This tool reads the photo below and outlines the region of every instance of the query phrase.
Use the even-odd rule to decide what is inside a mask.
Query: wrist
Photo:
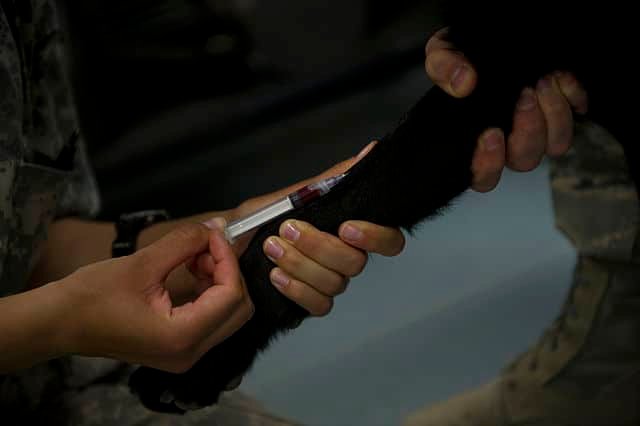
[[[239,217],[241,213],[240,210],[241,206],[235,208],[222,211],[213,211],[200,214],[181,219],[167,221],[155,224],[141,231],[138,241],[138,248],[142,248],[153,243],[180,226],[189,223],[202,223],[214,217],[223,217],[229,222]]]
[[[172,220],[163,222],[152,225],[144,229],[139,233],[137,243],[137,248],[141,249],[153,243],[161,238],[165,235],[172,231],[180,222],[179,220]]]
[[[51,332],[49,345],[56,353],[57,357],[66,355],[82,353],[82,349],[80,343],[82,339],[81,335],[86,323],[83,313],[86,306],[86,300],[83,304],[81,293],[82,284],[77,282],[73,274],[58,281],[50,283],[40,288],[48,294],[44,295],[50,300],[50,306],[54,307],[55,311],[52,315],[52,323],[56,325]]]
[[[16,296],[25,298],[19,303],[24,306],[23,314],[27,315],[25,319],[29,324],[25,326],[28,331],[24,337],[29,339],[32,352],[32,360],[24,360],[31,364],[56,358],[73,353],[74,349],[75,337],[78,324],[82,319],[78,317],[75,308],[78,304],[72,299],[73,295],[64,284],[66,280],[55,281]]]

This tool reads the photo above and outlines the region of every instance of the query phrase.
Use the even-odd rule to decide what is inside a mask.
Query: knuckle
[[[325,247],[329,244],[330,248],[335,248],[335,243],[325,235],[317,233],[312,233],[306,232],[301,243],[299,247],[302,252],[306,254],[314,254],[321,253]]]
[[[548,118],[555,119],[564,118],[568,116],[570,111],[569,106],[566,100],[559,95],[557,97],[555,96],[543,101],[543,105],[542,107],[546,117]]]
[[[350,277],[354,277],[360,274],[364,269],[368,261],[368,257],[365,253],[360,251],[356,251],[353,256],[352,260],[347,263],[348,267],[348,270],[346,275]]]
[[[255,307],[252,300],[247,292],[240,288],[231,293],[229,297],[229,303],[234,307],[236,311],[247,317],[246,320],[252,317],[255,312]]]
[[[526,145],[531,142],[530,137],[544,134],[546,130],[546,122],[544,116],[539,112],[532,114],[527,114],[523,112],[520,119],[516,123],[514,127],[514,132],[518,137],[514,139],[515,145]]]
[[[234,287],[230,292],[228,296],[228,301],[232,306],[237,307],[244,307],[244,306],[252,303],[249,297],[241,287]]]
[[[325,235],[325,240],[327,247],[329,253],[339,253],[345,250],[345,248],[354,249],[354,248],[341,239],[340,236],[336,236],[328,234]]]
[[[304,256],[297,253],[291,253],[286,251],[280,260],[279,258],[279,265],[284,269],[288,271],[299,270],[303,268],[305,260]]]
[[[330,286],[330,294],[334,296],[336,296],[342,294],[346,291],[348,280],[346,277],[341,276],[337,275],[333,280],[333,281]]]

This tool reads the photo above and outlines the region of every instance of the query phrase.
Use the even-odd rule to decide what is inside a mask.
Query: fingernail
[[[275,268],[277,269],[274,269],[270,276],[272,282],[275,286],[283,288],[284,287],[290,284],[290,278],[283,272],[279,269]]]
[[[284,255],[284,250],[275,240],[271,239],[270,238],[267,242],[265,250],[266,254],[270,257],[274,259],[278,259]]]
[[[456,69],[453,74],[451,80],[451,86],[453,91],[457,94],[461,93],[461,90],[464,86],[467,80],[469,73],[468,67],[464,65],[459,65]]]
[[[341,235],[345,240],[356,242],[361,240],[363,236],[363,235],[362,231],[351,225],[345,225],[342,230]]]
[[[537,99],[533,90],[527,87],[522,93],[520,98],[518,101],[516,106],[519,111],[527,111],[531,110],[535,107],[537,103]]]
[[[282,236],[286,239],[292,242],[293,242],[297,241],[300,237],[300,231],[291,223],[287,223],[284,228]]]
[[[483,145],[485,150],[489,152],[495,151],[499,148],[502,143],[502,139],[500,135],[499,131],[494,129],[487,132],[483,139]]]
[[[221,217],[215,217],[201,223],[210,229],[214,229],[223,230],[226,226],[227,223],[225,219]]]
[[[546,77],[538,81],[537,87],[537,91],[544,92],[550,89],[552,85],[551,79],[550,77]]]

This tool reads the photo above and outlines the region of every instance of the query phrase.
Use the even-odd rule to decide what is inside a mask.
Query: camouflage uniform
[[[66,78],[62,38],[53,0],[0,0],[0,298],[23,290],[33,266],[38,259],[38,248],[46,237],[48,225],[57,218],[73,215],[92,218],[99,209],[99,197],[79,132],[74,105]],[[293,423],[270,414],[254,401],[238,392],[225,394],[218,406],[182,416],[164,415],[147,411],[128,390],[127,379],[133,367],[113,360],[67,357],[38,365],[25,371],[0,377],[0,407],[3,417],[2,424],[90,425],[172,425],[176,424],[237,425],[289,425]]]
[[[638,249],[638,221],[640,210],[635,185],[630,175],[622,147],[606,130],[592,123],[577,124],[574,145],[567,155],[552,161],[551,185],[556,225],[574,245],[578,255],[573,282],[560,315],[535,344],[506,367],[497,378],[484,385],[435,404],[431,404],[411,414],[406,420],[405,426],[570,426],[581,425],[602,426],[640,426],[640,289],[640,253]]]
[[[552,161],[551,176],[551,185],[556,222],[556,226],[568,237],[580,255],[612,260],[622,262],[638,262],[639,254],[637,248],[638,233],[639,205],[635,186],[630,175],[622,146],[602,127],[589,123],[577,125],[576,143],[569,153]]]

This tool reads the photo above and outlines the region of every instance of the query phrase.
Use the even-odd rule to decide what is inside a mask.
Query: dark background
[[[371,137],[388,131],[428,87],[428,80],[405,104],[384,110],[394,94],[371,99],[384,111],[385,121],[371,123],[367,110],[339,123],[336,113],[326,123],[299,121],[300,114],[327,105],[344,103],[348,98],[391,83],[424,60],[424,46],[438,19],[438,7],[434,1],[402,0],[390,3],[378,0],[326,1],[176,0],[93,0],[74,3],[67,13],[74,56],[74,79],[81,120],[104,199],[103,217],[111,218],[120,211],[151,207],[167,207],[177,216],[234,206],[246,198],[287,185],[318,172],[356,152]],[[266,128],[290,129],[269,137],[256,135]],[[347,138],[339,133],[357,127]],[[361,126],[362,119],[371,125]]]

